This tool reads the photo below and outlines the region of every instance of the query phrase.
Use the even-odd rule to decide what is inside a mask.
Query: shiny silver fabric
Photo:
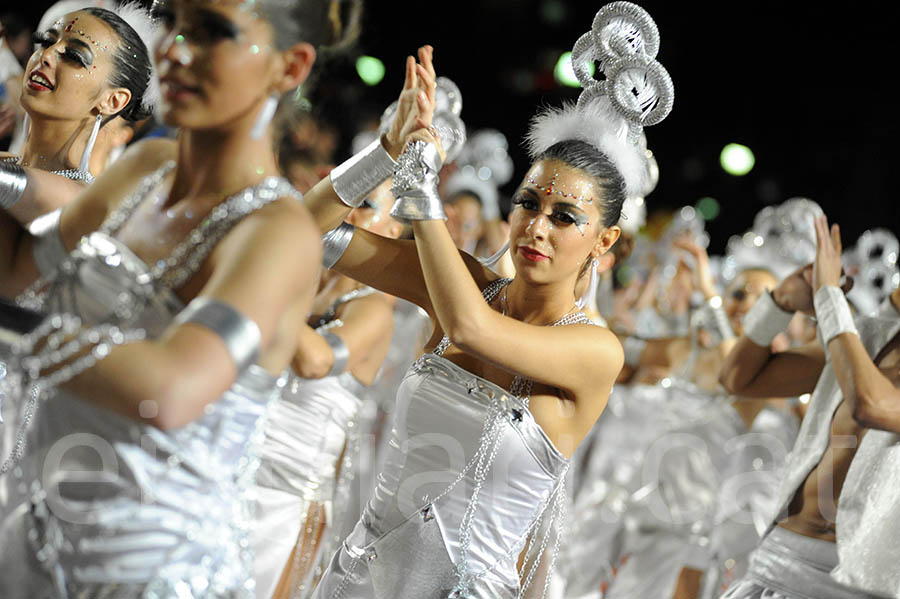
[[[838,562],[837,548],[833,543],[803,536],[776,526],[765,538],[752,556],[748,574],[725,593],[721,599],[881,599],[884,595],[874,595],[842,585],[829,575]]]
[[[174,597],[252,597],[254,589],[249,541],[250,505],[246,496],[256,471],[265,413],[279,395],[281,382],[257,366],[250,366],[218,400],[207,406],[201,418],[179,429],[163,431],[106,411],[61,390],[40,406],[29,432],[26,455],[11,476],[5,477],[0,530],[0,593],[4,598],[63,597],[169,598]],[[83,238],[60,275],[47,280],[39,299],[45,310],[74,313],[86,324],[116,323],[123,327],[144,328],[150,338],[160,335],[184,306],[170,290],[153,282],[149,267],[113,236],[97,232]]]
[[[256,556],[254,565],[258,597],[270,597],[288,563],[291,552],[307,526],[306,517],[312,505],[322,504],[326,511],[326,528],[320,551],[329,545],[329,537],[339,515],[348,510],[346,497],[338,497],[337,473],[340,459],[345,450],[349,433],[355,424],[361,396],[366,390],[349,372],[344,375],[313,380],[292,376],[282,395],[281,401],[273,407],[265,429],[265,440],[260,454],[261,463],[257,477],[256,501],[257,507],[252,538]],[[297,556],[315,562],[318,555]],[[295,581],[297,586],[309,585],[307,579]],[[337,545],[331,544],[331,552]]]
[[[357,526],[334,557],[314,596],[318,599],[413,599],[445,599],[457,584],[458,560],[464,549],[469,561],[465,565],[476,577],[467,597],[490,599],[515,597],[520,589],[516,561],[525,544],[526,538],[566,469],[569,461],[554,448],[523,402],[501,388],[470,373],[442,357],[429,354],[418,359],[400,388],[389,450],[373,496]],[[482,431],[493,406],[499,406],[502,425],[496,456],[482,488],[466,548],[460,534],[474,484],[473,459],[479,450]]]
[[[836,579],[857,588],[891,597],[900,597],[900,570],[888,556],[896,556],[897,539],[900,534],[900,513],[897,506],[897,480],[900,475],[900,461],[897,457],[900,445],[900,436],[882,431],[869,430],[863,438],[850,466],[838,502],[836,521],[837,549],[840,560],[834,574]],[[830,362],[825,367],[814,390],[781,486],[776,514],[785,515],[791,501],[812,470],[819,464],[829,444],[832,416],[844,398]],[[860,338],[869,355],[874,358],[890,340],[900,332],[900,315],[888,298],[875,316],[857,318],[856,323]]]
[[[567,599],[671,597],[680,572],[685,566],[704,571],[705,598],[717,590],[722,578],[745,570],[748,555],[756,546],[771,517],[773,498],[785,456],[793,441],[792,422],[765,410],[749,432],[732,407],[730,397],[708,393],[684,381],[668,378],[660,385],[616,386],[605,411],[574,457],[573,498],[565,545],[560,555],[559,570],[566,583],[563,595]]]

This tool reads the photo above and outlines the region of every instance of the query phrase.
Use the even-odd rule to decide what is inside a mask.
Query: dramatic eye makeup
[[[552,207],[550,218],[556,223],[564,226],[573,225],[583,234],[585,228],[589,223],[589,218],[577,205],[567,202],[556,202]],[[530,189],[526,188],[519,191],[514,197],[512,201],[514,205],[528,211],[540,211],[540,204],[537,193]]]
[[[73,62],[83,67],[87,67],[93,64],[93,55],[88,44],[76,38],[68,39],[65,49],[60,53],[64,58]],[[54,29],[42,32],[35,32],[32,36],[33,43],[43,48],[47,48],[57,43],[60,34]]]

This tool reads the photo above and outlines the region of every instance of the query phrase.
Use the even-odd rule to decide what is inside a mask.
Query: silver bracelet
[[[743,322],[744,330],[744,335],[757,345],[768,348],[777,335],[786,330],[794,314],[784,311],[776,304],[771,291],[765,291],[746,315]]]
[[[640,364],[640,359],[643,352],[647,345],[647,341],[637,337],[629,336],[625,338],[623,345],[624,355],[624,363],[633,368],[637,368]]]
[[[440,155],[435,145],[421,141],[417,141],[408,145],[399,159],[391,190],[396,200],[390,212],[391,216],[397,220],[406,223],[419,220],[445,220],[446,218],[438,191],[439,172],[442,164]]]
[[[331,349],[333,356],[333,364],[327,376],[335,376],[341,374],[345,369],[349,361],[350,354],[349,349],[342,339],[337,335],[329,330],[320,333]]]
[[[727,315],[724,310],[721,296],[713,296],[707,300],[699,310],[701,315],[700,319],[702,326],[716,333],[722,341],[734,338],[735,336]]]
[[[197,297],[175,317],[174,324],[179,325],[187,323],[194,323],[208,328],[222,339],[230,356],[234,362],[239,373],[257,362],[262,334],[257,324],[226,303],[205,297]]]
[[[840,334],[847,333],[858,334],[849,305],[843,292],[838,286],[823,286],[814,294],[814,304],[819,330],[821,334],[821,341],[826,350],[829,342]]]
[[[322,264],[324,268],[331,269],[341,258],[347,249],[355,232],[355,227],[343,221],[339,226],[324,234],[322,239],[323,247]]]
[[[27,185],[27,176],[24,168],[18,164],[7,162],[0,162],[0,208],[7,210],[16,204],[22,197]]]
[[[353,208],[358,207],[369,194],[379,185],[391,176],[397,164],[383,146],[379,137],[355,155],[330,171],[330,178],[334,191],[345,205]]]

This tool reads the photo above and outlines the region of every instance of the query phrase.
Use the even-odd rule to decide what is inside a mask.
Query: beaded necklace
[[[92,184],[95,178],[90,172],[77,169],[61,169],[59,170],[52,170],[47,172],[61,176],[74,181],[79,181],[88,184]],[[14,164],[21,166],[21,157],[12,156],[1,159],[4,162]]]

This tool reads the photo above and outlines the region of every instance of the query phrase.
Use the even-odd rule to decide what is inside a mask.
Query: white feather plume
[[[153,114],[156,108],[160,104],[161,96],[159,82],[153,58],[153,51],[161,31],[148,12],[137,2],[127,2],[112,10],[132,27],[144,44],[150,59],[151,73],[143,96],[142,107],[146,112]]]
[[[602,152],[613,164],[625,180],[626,196],[642,196],[648,184],[648,172],[643,148],[629,140],[629,123],[616,113],[606,97],[591,102],[587,102],[580,106],[569,103],[560,108],[547,108],[534,117],[526,137],[526,142],[529,153],[533,159],[558,142],[576,139],[592,145]]]

